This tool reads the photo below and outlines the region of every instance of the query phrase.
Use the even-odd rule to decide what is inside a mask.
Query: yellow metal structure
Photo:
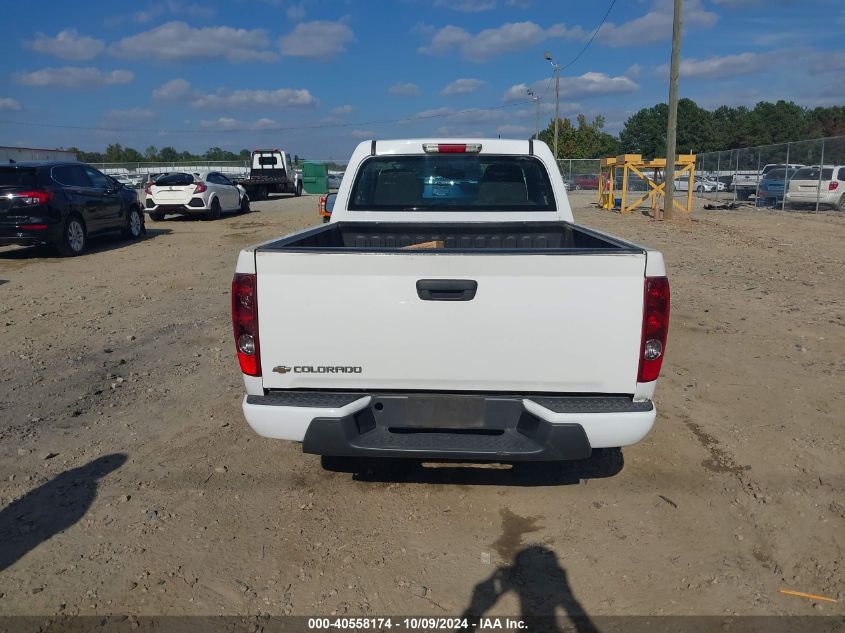
[[[665,197],[665,182],[658,182],[666,167],[667,158],[657,158],[650,160],[643,160],[640,154],[626,154],[602,159],[599,178],[598,203],[600,207],[611,210],[617,210],[622,213],[629,213],[648,201],[654,216],[659,208],[659,198]],[[692,208],[692,194],[694,186],[695,156],[691,154],[678,155],[676,162],[675,180],[686,175],[688,180],[685,205],[676,199],[673,201],[675,208],[689,214]],[[646,192],[632,201],[629,198],[628,184],[632,172],[648,187]],[[621,174],[621,188],[616,190],[616,182]]]

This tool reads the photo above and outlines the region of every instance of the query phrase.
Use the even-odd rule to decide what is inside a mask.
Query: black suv
[[[80,163],[46,162],[21,163],[0,166],[0,244],[51,244],[64,256],[78,256],[85,250],[88,236],[102,233],[119,232],[129,239],[137,239],[145,232],[144,215],[136,192],[90,166]]]

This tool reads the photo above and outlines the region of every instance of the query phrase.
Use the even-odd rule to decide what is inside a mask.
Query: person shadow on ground
[[[520,619],[528,625],[526,630],[553,633],[562,631],[560,618],[567,616],[572,624],[566,631],[574,630],[580,633],[600,633],[571,590],[565,569],[561,567],[554,552],[542,545],[532,545],[522,550],[515,556],[513,564],[500,566],[486,579],[476,585],[469,605],[461,616],[474,623],[469,630],[474,631],[480,618],[506,593],[515,592],[520,603]]]
[[[70,527],[84,516],[96,498],[98,482],[104,476],[122,466],[128,458],[122,452],[103,456],[81,467],[65,471],[44,484],[32,490],[0,511],[0,571],[4,570],[41,544]]]

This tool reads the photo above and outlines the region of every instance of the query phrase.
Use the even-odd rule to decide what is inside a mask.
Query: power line
[[[601,21],[594,31],[592,35],[577,55],[566,64],[560,67],[560,70],[564,70],[570,67],[577,62],[590,46],[605,23],[617,0],[611,0],[611,1]],[[543,94],[543,98],[548,93],[551,83],[551,76],[547,83],[546,88]]]

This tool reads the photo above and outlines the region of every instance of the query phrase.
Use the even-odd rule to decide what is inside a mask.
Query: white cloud
[[[146,23],[156,19],[169,12],[178,16],[183,17],[189,15],[193,17],[210,18],[216,14],[216,9],[206,4],[191,3],[183,2],[179,0],[167,0],[167,2],[162,2],[151,5],[146,9],[137,11],[131,16],[134,21],[138,23]]]
[[[102,121],[102,127],[117,128],[124,126],[146,122],[154,118],[155,114],[152,110],[140,107],[134,107],[127,109],[112,109],[107,111],[104,115]]]
[[[497,127],[497,132],[501,134],[524,134],[528,132],[535,131],[526,126],[513,124],[505,124]]]
[[[751,74],[764,70],[771,65],[772,60],[777,59],[777,53],[759,53],[747,52],[743,53],[699,59],[695,58],[682,59],[680,65],[680,76],[687,78],[714,78],[731,77],[736,75]],[[667,64],[658,68],[658,72],[663,76],[668,76],[669,69]]]
[[[279,38],[279,46],[282,54],[288,56],[325,59],[346,51],[346,46],[355,40],[354,33],[348,25],[340,21],[313,21],[298,24],[291,33]]]
[[[560,96],[564,98],[593,97],[612,94],[617,94],[636,91],[640,88],[630,77],[622,76],[611,77],[605,73],[587,72],[580,76],[566,77],[561,77],[560,86]],[[538,94],[544,94],[549,81],[545,79],[536,82],[531,86],[524,83],[516,84],[510,87],[503,96],[504,100],[509,101],[525,100],[527,90],[530,86]],[[554,103],[554,93],[549,90],[546,100]]]
[[[226,130],[241,129],[245,127],[244,122],[230,117],[221,117],[214,120],[200,120],[200,127],[207,129]]]
[[[17,111],[21,110],[21,106],[19,102],[12,98],[4,97],[0,97],[0,110],[4,110]]]
[[[193,97],[195,93],[190,84],[186,79],[178,78],[169,81],[163,84],[154,90],[152,94],[153,98],[157,100],[168,101],[183,101]]]
[[[451,114],[455,111],[451,108],[447,107],[441,107],[439,108],[423,110],[415,114],[413,118],[433,118]]]
[[[154,115],[152,110],[146,108],[136,107],[126,109],[111,109],[106,114],[106,118],[118,120],[133,121],[140,121],[152,119]]]
[[[188,81],[178,77],[163,84],[153,91],[153,98],[161,101],[186,102],[193,107],[209,109],[222,109],[233,108],[244,109],[261,107],[282,108],[315,106],[319,101],[306,89],[283,88],[272,90],[253,90],[247,89],[231,90],[222,88],[212,93],[204,93],[194,89]]]
[[[348,104],[335,107],[329,112],[336,115],[343,114],[348,114],[354,110],[353,106]]]
[[[598,40],[612,47],[630,47],[667,40],[671,38],[673,17],[672,0],[655,0],[650,11],[642,16],[618,25],[611,22],[604,23],[597,36]],[[683,28],[698,27],[712,27],[718,20],[718,14],[702,9],[700,0],[687,0],[684,5],[683,16]]]
[[[373,130],[363,129],[354,129],[349,132],[349,135],[356,138],[374,138],[376,134]]]
[[[121,39],[110,47],[110,51],[116,56],[138,60],[175,61],[202,59],[224,59],[234,62],[259,61],[273,61],[277,55],[267,49],[269,41],[265,31],[260,29],[248,30],[222,26],[194,28],[184,22],[172,21],[144,32]]]
[[[463,94],[468,94],[476,91],[480,86],[484,84],[484,81],[476,79],[462,78],[454,81],[447,85],[442,91],[442,95]]]
[[[28,43],[28,47],[37,52],[54,56],[63,59],[77,61],[92,59],[101,53],[105,48],[105,43],[101,40],[86,36],[81,36],[73,27],[61,31],[54,38],[39,32],[33,41]]]
[[[516,8],[525,9],[531,6],[533,0],[506,0],[507,6],[516,7]]]
[[[640,76],[642,72],[642,68],[640,64],[635,64],[632,65],[625,71],[624,76],[631,78],[635,78]]]
[[[418,49],[419,53],[436,55],[449,53],[456,51],[471,61],[482,62],[504,54],[534,46],[546,40],[562,38],[573,39],[583,39],[584,33],[580,27],[569,29],[562,22],[545,29],[532,21],[514,23],[506,23],[497,28],[485,29],[474,35],[460,27],[449,25],[435,32],[429,44]]]
[[[496,0],[435,0],[435,6],[442,7],[465,13],[470,13],[481,12],[491,10],[496,7]]]
[[[561,102],[559,105],[559,112],[562,117],[580,112],[582,108],[581,104],[576,102]],[[520,109],[512,113],[512,118],[536,118],[536,105],[532,104],[526,108]],[[553,116],[555,109],[555,101],[552,99],[541,102],[540,107],[541,116],[546,115]]]
[[[451,125],[449,126],[442,126],[437,129],[437,133],[444,137],[459,138],[480,138],[489,137],[490,133],[485,133],[477,129],[473,130],[467,125],[461,125],[457,126]]]
[[[58,87],[69,88],[90,87],[94,88],[109,85],[125,84],[131,82],[134,77],[133,73],[127,70],[117,70],[105,72],[93,67],[63,67],[61,68],[46,68],[31,72],[20,72],[15,75],[16,81],[22,84],[35,87]]]
[[[476,124],[482,122],[502,121],[508,118],[508,114],[502,110],[492,109],[473,108],[462,110],[457,110],[447,107],[422,110],[411,117],[413,119],[447,118],[450,124],[457,123],[471,123]]]
[[[244,89],[231,91],[227,90],[220,90],[216,93],[196,94],[190,103],[193,107],[202,108],[218,108],[287,107],[315,106],[318,102],[307,89],[282,88],[274,90],[252,90]]]
[[[303,2],[295,5],[291,5],[286,11],[287,18],[294,21],[298,21],[303,19],[305,17],[306,13]]]
[[[390,94],[404,96],[414,96],[420,94],[419,88],[416,84],[408,82],[410,83],[401,83],[392,85],[388,91]]]
[[[235,118],[227,117],[220,117],[213,120],[200,120],[200,127],[204,129],[225,131],[240,130],[259,130],[273,128],[278,126],[277,122],[268,118],[261,118],[252,123],[249,123]]]

